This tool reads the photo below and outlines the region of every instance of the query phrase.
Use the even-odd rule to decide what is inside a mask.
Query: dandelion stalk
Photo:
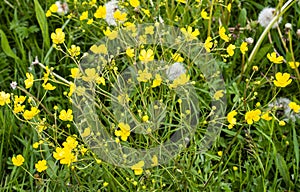
[[[244,73],[247,68],[249,64],[250,65],[251,65],[257,52],[261,45],[265,37],[268,33],[277,20],[293,5],[296,1],[297,0],[288,0],[282,7],[280,13],[275,16],[268,25],[263,32],[258,40],[249,57],[247,62],[242,70]]]

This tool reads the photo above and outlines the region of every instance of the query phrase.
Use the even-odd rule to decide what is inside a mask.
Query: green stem
[[[243,70],[244,73],[248,66],[249,65],[251,65],[257,52],[265,37],[277,20],[290,8],[292,4],[296,2],[296,0],[289,0],[282,6],[281,11],[281,12],[274,17],[269,24],[265,29],[258,40],[250,55],[248,59],[248,61],[242,70]]]

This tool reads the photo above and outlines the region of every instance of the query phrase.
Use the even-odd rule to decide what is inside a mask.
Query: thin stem
[[[210,35],[211,25],[212,17],[214,2],[214,0],[211,1],[210,12],[208,24],[208,28],[207,37],[211,36]]]

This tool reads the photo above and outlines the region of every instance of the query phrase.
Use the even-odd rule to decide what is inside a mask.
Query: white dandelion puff
[[[66,2],[62,3],[61,1],[56,1],[55,3],[58,8],[57,13],[61,15],[63,15],[67,14],[69,10],[68,5]]]
[[[117,0],[114,0],[110,1],[105,4],[106,10],[106,17],[105,19],[109,26],[110,25],[117,26],[116,19],[115,21],[114,14],[115,12],[118,8],[118,2]]]
[[[267,7],[263,9],[259,14],[258,19],[258,23],[263,27],[267,27],[271,21],[276,15],[277,13],[276,14],[276,10],[275,8],[271,8]],[[276,28],[281,21],[283,19],[280,17],[277,22],[275,22],[273,26],[272,27],[272,28]]]
[[[170,66],[167,70],[166,72],[168,79],[172,81],[179,77],[181,74],[185,74],[186,73],[186,69],[184,68],[183,64],[179,62],[176,62]]]

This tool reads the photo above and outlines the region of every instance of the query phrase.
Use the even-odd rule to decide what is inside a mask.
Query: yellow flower
[[[115,11],[113,15],[114,17],[117,21],[121,21],[122,22],[127,20],[126,16],[127,18],[127,13],[123,13],[119,10]]]
[[[112,32],[107,26],[107,29],[103,31],[104,35],[108,37],[108,39],[112,40],[118,37],[118,32],[116,30],[112,30]]]
[[[269,111],[268,111],[264,113],[263,113],[261,117],[263,119],[267,121],[269,121],[273,119],[271,118],[273,117],[269,116]]]
[[[148,34],[153,35],[154,33],[154,27],[153,26],[149,26],[145,28],[145,34],[147,35]]]
[[[57,87],[52,85],[53,84],[48,83],[46,84],[42,84],[43,88],[46,90],[53,90]]]
[[[82,137],[86,137],[90,135],[91,134],[91,130],[90,127],[86,127],[88,128],[85,128],[83,132],[81,134]]]
[[[152,74],[147,72],[146,68],[144,71],[139,70],[138,73],[137,81],[138,80],[140,82],[146,82],[152,78]]]
[[[105,187],[109,185],[109,183],[108,182],[104,182],[103,185],[103,187]]]
[[[227,49],[226,50],[229,56],[233,56],[234,55],[234,51],[236,47],[235,45],[231,44],[227,47]]]
[[[98,46],[96,45],[92,45],[90,49],[93,53],[98,54],[107,54],[108,52],[106,46],[103,44],[102,44]]]
[[[25,105],[15,104],[14,107],[13,112],[16,113],[23,112],[25,107]]]
[[[139,161],[138,163],[133,165],[132,167],[131,165],[131,169],[134,171],[135,175],[141,175],[143,172],[144,161]]]
[[[71,47],[72,48],[68,49],[68,51],[72,58],[73,57],[80,55],[80,47],[75,45],[71,45]]]
[[[224,93],[223,95],[224,90],[219,90],[215,92],[214,96],[213,96],[215,100],[219,100],[222,96],[223,98]]]
[[[139,60],[145,63],[149,62],[154,60],[154,54],[152,49],[148,49],[147,52],[144,48],[143,51],[142,49],[139,56]]]
[[[279,120],[279,125],[281,126],[285,126],[286,125],[285,121],[281,120],[280,122]]]
[[[155,77],[155,79],[154,79],[151,87],[153,88],[161,85],[162,79],[160,75],[158,74],[156,74]]]
[[[46,17],[50,17],[52,14],[50,10],[49,9],[46,13]]]
[[[236,118],[234,118],[237,114],[236,110],[232,110],[234,111],[229,112],[227,116],[227,120],[230,124],[230,127],[228,128],[232,128],[236,123]]]
[[[94,17],[99,18],[104,18],[102,19],[106,18],[106,7],[104,6],[99,6],[95,13],[94,12]]]
[[[81,22],[83,20],[84,20],[88,18],[88,11],[86,11],[82,13],[80,17]]]
[[[147,9],[143,9],[142,7],[142,11],[148,16],[146,17],[150,17],[151,15],[149,10]]]
[[[58,28],[54,31],[56,32],[51,34],[51,38],[54,44],[62,44],[65,40],[65,34],[62,30],[61,28]]]
[[[152,162],[151,166],[157,166],[158,164],[158,159],[156,155],[153,155],[152,160],[151,158]]]
[[[148,115],[144,115],[142,118],[142,119],[143,122],[147,122],[149,120],[149,116]]]
[[[130,126],[127,124],[123,123],[119,123],[118,126],[121,129],[119,130],[115,130],[115,134],[118,138],[120,135],[121,139],[121,140],[126,141],[127,141],[127,139],[130,135]]]
[[[45,160],[39,160],[38,163],[35,164],[35,168],[36,168],[38,172],[41,172],[47,169],[48,168],[47,165],[47,161]]]
[[[183,28],[180,29],[181,31],[184,35],[187,41],[189,41],[196,40],[198,35],[200,34],[199,30],[197,29],[196,28],[194,32],[193,30],[194,29],[190,26],[189,25],[187,29]]]
[[[204,19],[209,19],[208,13],[204,10],[206,9],[202,9],[201,13],[201,17]]]
[[[290,79],[290,74],[286,73],[282,74],[281,72],[277,72],[275,76],[276,80],[275,80],[272,82],[276,85],[274,86],[281,87],[285,87],[291,83],[292,81],[292,79]]]
[[[33,107],[32,106],[30,112],[29,110],[25,110],[25,112],[23,114],[24,119],[26,120],[30,120],[40,112],[41,111],[37,109],[39,108]]]
[[[65,149],[72,150],[76,148],[78,144],[78,141],[75,140],[77,139],[73,136],[68,136],[65,142],[64,141],[62,145],[63,145]]]
[[[217,153],[219,157],[220,155],[220,158],[223,154],[223,152],[222,151],[218,151]]]
[[[178,86],[185,85],[189,80],[190,76],[185,74],[181,74],[179,77],[174,80],[172,84],[170,84],[170,88],[177,88]]]
[[[229,3],[226,8],[227,8],[227,9],[230,14],[231,10],[231,3]]]
[[[238,167],[234,166],[233,167],[233,171],[237,171],[238,169]]]
[[[248,51],[247,42],[243,42],[240,47],[240,50],[242,54],[244,54]]]
[[[213,46],[213,42],[211,42],[212,38],[210,37],[211,36],[207,37],[206,41],[205,39],[204,48],[205,48],[207,52],[208,52],[212,51],[210,50]]]
[[[71,75],[70,76],[75,79],[77,78],[77,79],[81,77],[81,74],[79,68],[71,68]]]
[[[39,146],[39,142],[36,142],[32,145],[34,149],[37,149]]]
[[[230,39],[228,35],[226,35],[225,31],[226,33],[226,30],[223,26],[219,28],[219,32],[220,38],[224,40],[225,42],[229,42]]]
[[[177,62],[183,62],[184,60],[183,56],[182,58],[181,55],[179,53],[176,53],[172,54],[172,59]]]
[[[68,111],[64,110],[60,111],[59,119],[61,119],[63,121],[73,121],[73,119],[72,110],[70,109],[66,110]]]
[[[99,73],[97,73],[95,68],[87,68],[89,69],[85,69],[85,76],[82,77],[82,81],[83,80],[87,82],[90,82],[95,81],[99,78],[100,78],[98,74]]]
[[[187,0],[176,0],[177,2],[185,4],[187,3]]]
[[[32,87],[34,81],[34,77],[33,74],[30,73],[26,73],[26,75],[27,79],[24,81],[25,85],[26,90],[27,89],[31,87]]]
[[[283,56],[279,56],[278,58],[275,52],[270,53],[272,54],[268,53],[267,56],[267,58],[272,62],[276,64],[281,64],[282,63],[284,59]]]
[[[12,162],[14,166],[21,166],[24,162],[25,161],[24,157],[20,154],[15,157],[12,157]]]
[[[300,111],[300,105],[299,105],[294,102],[290,102],[289,105],[289,106],[295,113],[299,113]]]
[[[68,95],[70,98],[76,89],[76,85],[75,84],[71,82],[69,86],[70,86],[70,90],[68,94]]]
[[[8,93],[3,92],[5,91],[1,91],[0,94],[0,105],[3,106],[6,104],[9,104],[10,102],[10,94]]]
[[[247,123],[251,125],[252,124],[254,123],[252,122],[256,122],[260,120],[261,111],[258,109],[254,110],[253,110],[246,112],[245,117],[245,121],[246,119]]]
[[[58,6],[56,4],[52,4],[49,9],[52,13],[54,13],[58,11]]]
[[[128,48],[126,50],[126,55],[130,57],[130,58],[134,57],[135,53],[134,55],[134,49]]]
[[[56,160],[60,160],[60,163],[63,164],[67,164],[69,167],[71,163],[76,161],[76,158],[70,149],[66,148],[63,148],[57,147],[55,152],[53,152],[53,156]]]
[[[300,63],[299,62],[295,62],[291,61],[292,62],[288,62],[289,66],[293,69],[295,69],[299,67]]]
[[[140,4],[139,0],[130,0],[129,2],[132,7],[137,8]]]

